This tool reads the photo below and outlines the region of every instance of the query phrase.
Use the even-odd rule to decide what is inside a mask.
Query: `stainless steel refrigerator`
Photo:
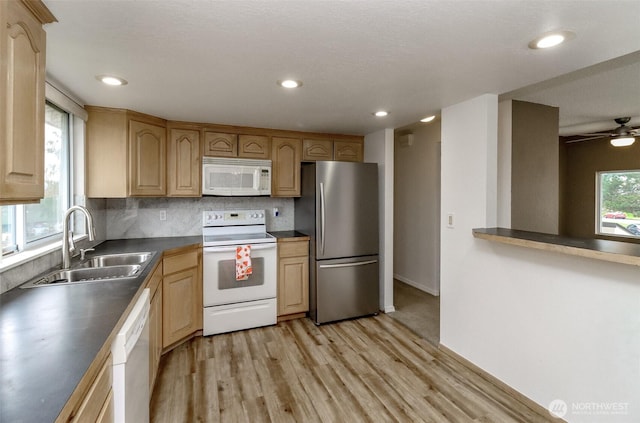
[[[378,225],[378,187],[377,164],[328,161],[321,161],[313,163],[302,163],[301,196],[295,200],[295,229],[311,237],[310,256],[310,317],[318,324],[377,313],[379,309],[379,271],[378,254],[379,248]]]

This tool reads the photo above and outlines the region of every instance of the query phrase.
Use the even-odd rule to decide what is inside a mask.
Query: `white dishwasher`
[[[114,423],[149,423],[149,334],[148,321],[150,306],[149,289],[145,289],[130,313],[112,345],[113,369]]]

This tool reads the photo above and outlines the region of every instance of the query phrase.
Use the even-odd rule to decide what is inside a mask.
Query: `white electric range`
[[[275,324],[277,320],[277,304],[276,300],[277,282],[277,249],[276,238],[266,232],[266,218],[264,210],[242,210],[226,211],[203,211],[203,335],[209,335]],[[249,246],[252,272],[246,279],[238,280],[236,276],[236,248]]]

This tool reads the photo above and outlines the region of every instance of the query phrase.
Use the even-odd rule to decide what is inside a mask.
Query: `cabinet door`
[[[206,156],[231,157],[237,157],[238,145],[238,136],[235,134],[218,133],[206,131],[204,133],[204,142],[203,155]]]
[[[105,421],[103,416],[106,414],[107,418],[113,413],[112,409],[113,405],[111,401],[112,389],[112,357],[109,355],[100,370],[96,378],[89,388],[78,408],[79,409],[71,414],[75,416],[70,420],[75,423],[87,422]]]
[[[279,263],[278,292],[278,316],[306,312],[309,308],[309,302],[308,298],[309,292],[309,264],[308,257],[294,257],[290,258],[280,258]]]
[[[200,131],[196,130],[182,129],[173,128],[169,132],[169,142],[167,160],[167,196],[200,197],[200,176],[201,172],[200,159]]]
[[[238,140],[238,156],[244,158],[265,159],[269,159],[271,153],[270,148],[269,137],[256,135],[239,135]]]
[[[361,142],[334,141],[334,160],[342,161],[363,162],[363,146]]]
[[[164,196],[166,192],[165,176],[166,172],[166,131],[165,127],[138,121],[132,119],[129,123],[129,196]]]
[[[325,140],[303,139],[303,149],[302,160],[305,161],[329,160],[333,160],[333,141],[329,140]]]
[[[274,137],[272,140],[272,197],[293,197],[300,196],[300,170],[302,143],[300,139],[288,138],[280,138]]]
[[[44,127],[45,42],[45,33],[39,21],[18,1],[4,2],[0,5],[2,18],[0,36],[0,82],[2,86],[0,92],[0,204],[34,202],[44,197]]]
[[[149,374],[150,392],[152,392],[156,377],[163,347],[162,336],[162,298],[163,288],[161,283],[157,289],[155,294],[151,300],[149,316],[149,332],[150,338],[149,342],[150,354],[149,367],[150,365]]]
[[[198,309],[201,311],[202,306],[198,307],[198,299],[201,297],[197,290],[199,286],[198,281],[198,268],[193,268],[163,277],[163,348],[165,348],[198,330]]]

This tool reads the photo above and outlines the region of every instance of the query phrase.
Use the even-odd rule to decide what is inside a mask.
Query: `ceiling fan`
[[[640,136],[640,128],[633,128],[626,125],[630,120],[630,117],[620,117],[613,120],[620,126],[611,131],[605,131],[581,134],[566,137],[566,143],[571,143],[580,142],[607,137],[611,138],[611,144],[615,146],[624,146],[631,145],[635,141],[634,137]]]

